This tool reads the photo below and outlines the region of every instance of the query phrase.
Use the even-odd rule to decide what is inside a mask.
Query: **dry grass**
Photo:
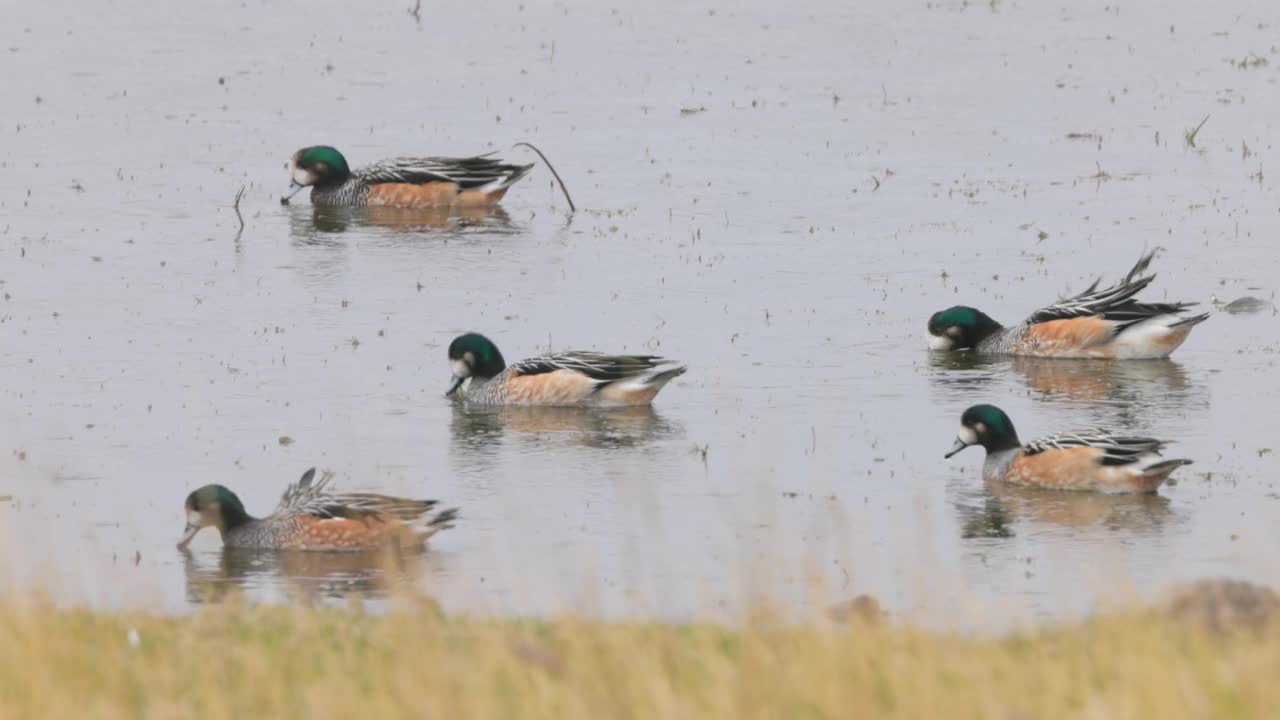
[[[214,718],[317,717],[777,718],[870,717],[985,718],[1217,718],[1273,716],[1280,703],[1280,636],[1274,623],[1267,632],[1221,635],[1153,613],[1116,616],[1071,627],[1001,638],[969,638],[932,634],[856,620],[850,626],[786,627],[764,620],[737,631],[721,627],[610,623],[568,618],[551,621],[508,621],[442,617],[431,609],[401,610],[375,618],[356,611],[223,605],[182,617],[56,610],[45,603],[0,603],[0,717]]]

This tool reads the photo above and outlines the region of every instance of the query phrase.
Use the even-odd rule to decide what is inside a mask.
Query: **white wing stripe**
[[[1104,451],[1104,456],[1125,463],[1137,461],[1142,455],[1157,454],[1164,448],[1165,442],[1156,439],[1134,436],[1118,435],[1102,429],[1092,430],[1062,433],[1037,439],[1024,446],[1024,451],[1029,455],[1056,449],[1060,450],[1083,447],[1098,449]]]

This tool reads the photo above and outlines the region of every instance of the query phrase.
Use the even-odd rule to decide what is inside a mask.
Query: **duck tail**
[[[488,187],[489,191],[505,190],[513,185],[528,174],[535,166],[534,164],[516,165],[507,165],[504,169],[508,170],[507,174]]]
[[[1159,487],[1167,481],[1172,472],[1185,465],[1189,465],[1193,461],[1186,459],[1172,459],[1154,463],[1136,470],[1135,483],[1143,492],[1157,492]]]
[[[605,381],[596,388],[607,405],[639,405],[649,403],[668,382],[686,372],[688,368],[682,363],[654,358],[643,358],[649,361],[658,361],[652,367],[620,379]]]
[[[1146,477],[1156,477],[1165,478],[1175,470],[1180,467],[1192,464],[1194,461],[1187,459],[1171,459],[1155,463],[1142,469],[1142,474]]]
[[[433,514],[425,516],[418,521],[406,527],[414,542],[418,544],[425,544],[428,540],[441,531],[453,528],[459,517],[459,508],[449,508]]]
[[[1201,314],[1181,319],[1178,321],[1169,325],[1168,328],[1181,328],[1188,329],[1206,320],[1210,317],[1210,313],[1205,312]],[[1188,306],[1191,304],[1185,304],[1184,307]]]
[[[1164,304],[1142,304],[1132,303],[1118,309],[1112,314],[1104,315],[1106,319],[1116,321],[1118,328],[1112,347],[1115,358],[1146,359],[1167,357],[1183,344],[1195,326],[1209,318],[1208,313],[1185,317],[1179,316],[1192,304],[1186,303]]]
[[[688,368],[686,364],[673,362],[671,363],[657,366],[651,371],[641,376],[637,379],[637,383],[659,389],[675,378],[687,372]]]
[[[458,508],[448,508],[437,513],[430,517],[425,525],[427,533],[424,538],[429,537],[434,534],[441,531],[453,528],[460,516],[460,512]]]

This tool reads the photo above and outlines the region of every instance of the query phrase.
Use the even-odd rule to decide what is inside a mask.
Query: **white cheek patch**
[[[930,335],[928,339],[929,349],[943,351],[952,350],[955,345],[954,341],[949,337],[943,336]]]
[[[298,184],[304,186],[310,186],[314,184],[316,180],[315,175],[309,171],[301,168],[291,167],[290,174],[292,180]]]
[[[193,510],[188,510],[186,514],[188,524],[199,527],[203,524],[203,517],[200,513]]]
[[[463,379],[471,376],[471,370],[468,364],[464,361],[460,359],[450,360],[451,370],[454,378]]]
[[[966,445],[973,445],[978,443],[978,435],[972,428],[962,425],[957,434],[957,438]]]

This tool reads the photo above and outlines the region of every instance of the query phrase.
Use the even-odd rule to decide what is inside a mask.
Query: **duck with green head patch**
[[[981,311],[967,306],[957,306],[935,313],[928,322],[929,348],[942,351],[969,350],[984,354],[1076,358],[1152,359],[1167,357],[1185,341],[1193,327],[1207,319],[1209,314],[1183,316],[1195,303],[1139,303],[1133,298],[1155,279],[1155,275],[1144,275],[1154,255],[1153,251],[1144,255],[1123,280],[1112,286],[1098,290],[1098,280],[1082,293],[1038,310],[1016,326],[1006,328]]]
[[[1159,454],[1166,443],[1151,438],[1123,435],[1100,429],[1056,434],[1022,444],[1008,415],[996,406],[983,404],[970,407],[962,415],[961,426],[951,450],[944,457],[949,458],[974,445],[981,445],[986,451],[982,477],[989,482],[1004,482],[1050,489],[1094,491],[1108,493],[1154,493],[1175,469],[1192,462],[1184,459],[1163,460]]]
[[[549,354],[520,361],[508,366],[495,344],[483,335],[468,333],[455,338],[449,346],[448,355],[453,379],[447,395],[457,394],[468,402],[489,405],[602,406],[625,406],[648,405],[667,382],[687,371],[685,364],[650,355],[608,355],[596,352],[574,351]]]
[[[185,502],[187,525],[177,547],[185,548],[203,527],[214,527],[219,531],[224,545],[230,547],[285,550],[333,551],[362,551],[391,546],[407,549],[420,548],[435,533],[451,527],[458,516],[457,509],[436,510],[436,500],[413,500],[371,493],[333,493],[326,489],[332,477],[328,472],[316,482],[314,468],[304,473],[299,482],[289,485],[273,514],[263,518],[251,517],[235,494],[223,485],[206,485],[190,493]]]
[[[302,189],[310,186],[312,204],[321,207],[475,208],[492,206],[499,202],[511,186],[527,174],[534,166],[509,164],[488,155],[461,158],[439,157],[389,159],[352,171],[342,153],[330,146],[313,146],[297,150],[289,160],[288,167],[291,181],[288,192],[280,201],[285,204]]]

